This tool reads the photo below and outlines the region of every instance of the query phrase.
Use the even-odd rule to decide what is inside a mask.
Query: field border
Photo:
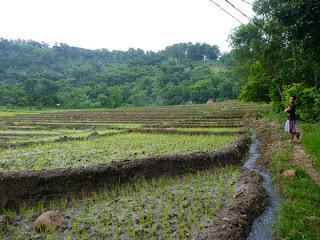
[[[196,240],[203,240],[207,239],[218,240],[243,240],[247,239],[255,219],[264,211],[265,207],[268,203],[268,198],[265,190],[262,184],[262,178],[256,170],[242,169],[241,173],[238,180],[235,184],[233,192],[234,192],[234,202],[221,209],[216,215],[211,223],[205,226],[203,226]]]
[[[144,133],[149,133],[176,134],[181,134],[200,135],[235,135],[242,134],[246,132],[244,129],[237,131],[215,131],[205,130],[201,131],[195,130],[197,131],[191,130],[181,130],[166,128],[139,128],[135,129],[130,129],[126,130],[129,132]]]
[[[216,166],[237,165],[242,164],[244,158],[247,154],[251,140],[249,134],[243,134],[233,143],[220,150],[213,152],[197,152],[189,154],[173,155],[132,160],[127,160],[96,165],[85,167],[65,168],[35,171],[30,170],[15,172],[8,172],[0,173],[0,203],[7,205],[13,204],[18,201],[25,199],[35,199],[43,197],[48,197],[67,193],[87,191],[108,185],[120,184],[132,181],[140,177],[150,178],[154,176],[169,175],[179,175],[188,172],[192,172]]]
[[[20,142],[8,142],[0,143],[0,148],[8,149],[9,148],[24,147],[36,144],[47,144],[51,143],[67,141],[76,140],[85,140],[90,138],[110,136],[129,133],[145,133],[168,134],[178,134],[201,135],[236,135],[245,133],[247,131],[243,128],[238,131],[200,131],[186,130],[182,130],[162,128],[153,128],[155,129],[147,128],[140,128],[134,129],[124,128],[122,129],[117,129],[117,132],[105,133],[100,134],[96,131],[84,136],[77,137],[67,136],[62,136],[58,138],[51,140],[32,141]]]
[[[127,133],[128,132],[125,128],[124,130],[120,130],[117,132],[115,132],[100,134],[96,132],[94,132],[88,135],[78,137],[66,136],[62,136],[56,139],[51,140],[31,141],[24,142],[4,143],[0,143],[0,149],[2,148],[7,149],[9,148],[24,147],[32,145],[45,144],[60,142],[75,140],[85,140],[91,138],[97,137],[112,136],[120,134]]]

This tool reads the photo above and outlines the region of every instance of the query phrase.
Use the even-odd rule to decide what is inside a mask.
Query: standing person
[[[290,104],[284,111],[287,113],[289,113],[288,120],[286,121],[285,130],[286,131],[290,133],[290,136],[289,141],[293,142],[294,136],[296,136],[297,140],[299,140],[300,134],[296,129],[296,122],[295,105],[296,97],[294,96],[290,96]]]

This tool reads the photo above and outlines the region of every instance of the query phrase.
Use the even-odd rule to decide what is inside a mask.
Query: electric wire
[[[210,2],[214,4],[219,8],[230,16],[237,21],[243,25],[245,24],[237,18],[227,11],[216,2],[213,0],[209,0]]]
[[[247,4],[252,6],[253,7],[255,6],[251,3],[245,0],[239,0]]]
[[[232,3],[228,0],[223,0],[226,2],[233,8],[240,13],[245,17],[251,21],[252,21],[252,18],[251,18],[246,14],[238,8]]]
[[[271,35],[270,32],[265,29],[262,25],[258,23],[253,19],[251,18],[241,10],[238,8],[228,0],[223,0],[227,3],[233,8],[240,13],[255,25],[266,33],[270,35]],[[225,12],[227,11],[223,9]],[[220,5],[219,7],[221,8]],[[242,21],[241,23],[243,24]],[[209,0],[211,1],[213,0]],[[217,3],[216,5],[218,5]],[[230,13],[229,15],[231,15]]]

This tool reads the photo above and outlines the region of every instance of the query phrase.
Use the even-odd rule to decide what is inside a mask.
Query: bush
[[[316,91],[315,87],[308,88],[303,85],[303,84],[300,83],[296,84],[297,83],[286,86],[284,89],[284,94],[286,102],[289,103],[289,98],[293,95],[297,97],[296,104],[296,111],[297,115],[301,120],[308,121],[312,120],[319,121],[320,119],[320,93]]]

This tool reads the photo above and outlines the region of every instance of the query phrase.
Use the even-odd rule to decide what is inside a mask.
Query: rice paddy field
[[[39,201],[36,206],[30,208],[23,202],[17,212],[7,211],[6,213],[9,217],[9,221],[15,223],[9,225],[6,237],[14,239],[33,239],[41,236],[47,239],[184,239],[188,238],[195,239],[200,230],[202,225],[206,224],[222,206],[232,202],[232,187],[238,176],[238,170],[231,167],[205,171],[178,177],[165,177],[155,178],[148,182],[143,179],[132,184],[122,185],[114,188],[101,190],[91,195],[80,198],[62,198],[58,201]],[[52,209],[64,212],[69,221],[65,231],[38,232],[29,230],[30,224],[40,213]]]
[[[0,174],[17,173],[24,170],[32,172],[104,165],[120,162],[128,162],[156,157],[171,156],[183,157],[189,154],[202,153],[211,154],[235,143],[245,131],[242,121],[243,117],[255,114],[268,106],[236,102],[234,100],[205,105],[170,106],[89,110],[55,111],[29,112],[13,111],[0,113]],[[233,202],[233,185],[239,176],[239,167],[230,165],[176,175],[166,175],[149,178],[142,177],[128,182],[96,189],[89,192],[62,194],[50,198],[39,196],[31,202],[24,199],[18,200],[14,208],[1,203],[0,215],[5,219],[0,226],[0,239],[196,239],[202,227],[210,222],[219,209]],[[35,221],[45,211],[57,211],[63,215],[65,225],[50,229],[45,226],[38,228],[33,226]]]
[[[137,159],[155,156],[178,154],[196,152],[214,151],[222,147],[235,141],[236,137],[231,135],[223,136],[225,135],[197,135],[195,136],[183,134],[155,134],[133,133],[127,133],[110,136],[91,138],[80,140],[76,140],[43,144],[35,144],[22,148],[13,148],[3,149],[0,153],[0,171],[33,170],[38,170],[46,168],[73,167],[85,166],[102,163],[107,163],[113,161],[118,161],[130,159]]]

